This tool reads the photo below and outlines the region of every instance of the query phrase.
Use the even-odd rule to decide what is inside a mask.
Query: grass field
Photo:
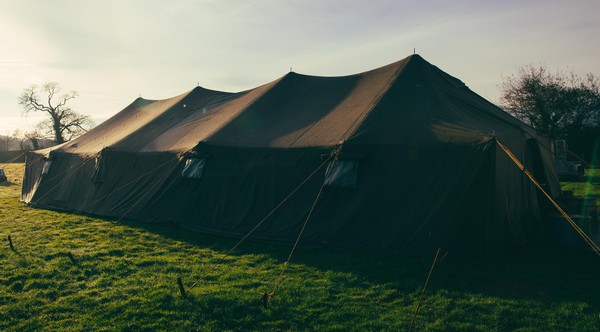
[[[194,288],[187,300],[180,296],[175,279],[180,276],[186,285],[192,283],[235,244],[235,240],[204,235],[174,228],[129,222],[116,223],[108,220],[30,208],[18,201],[23,164],[0,165],[7,170],[9,183],[0,187],[0,331],[50,330],[57,331],[218,330],[244,331],[248,330],[381,331],[400,331],[408,329],[433,258],[408,258],[391,255],[305,250],[297,251],[269,307],[264,309],[260,297],[274,286],[290,248],[246,242]],[[530,253],[495,261],[473,261],[455,260],[450,254],[435,267],[413,330],[446,331],[597,331],[600,324],[600,258],[591,253],[556,250]],[[8,235],[13,239],[14,251],[9,248]],[[67,253],[71,253],[77,263],[71,261]]]
[[[572,191],[575,196],[592,196],[600,198],[600,167],[595,169],[586,169],[585,174],[587,181],[579,182],[561,182],[563,190],[567,190]]]

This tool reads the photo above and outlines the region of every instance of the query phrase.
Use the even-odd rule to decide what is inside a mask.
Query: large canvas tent
[[[237,94],[198,88],[169,99],[154,101],[140,98],[107,121],[77,139],[54,148],[28,153],[21,199],[35,206],[153,222],[168,222],[211,233],[240,237],[252,231],[251,239],[293,244],[310,214],[300,245],[387,251],[409,254],[427,254],[441,247],[461,255],[496,255],[543,243],[549,239],[549,228],[542,216],[544,198],[498,146],[500,140],[529,168],[552,196],[560,195],[560,186],[553,169],[548,140],[467,88],[465,84],[416,55],[365,73],[339,77],[319,77],[290,73],[272,82]]]

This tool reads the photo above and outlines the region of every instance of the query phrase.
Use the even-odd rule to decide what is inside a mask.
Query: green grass
[[[194,288],[187,300],[180,296],[176,282],[179,275],[187,286],[204,273],[236,243],[234,239],[210,236],[174,228],[131,222],[120,222],[31,208],[18,201],[23,164],[5,165],[10,183],[0,187],[0,330],[15,331],[40,330],[80,331],[179,330],[233,330],[400,331],[408,329],[433,258],[409,258],[392,255],[306,250],[297,251],[268,309],[262,308],[261,295],[272,288],[291,248],[246,242]],[[435,267],[414,330],[445,331],[596,331],[600,323],[600,258],[588,252],[535,252],[495,261],[467,261],[454,259],[451,253]],[[14,239],[15,251],[10,250],[7,239],[8,234]],[[71,252],[77,261],[76,265],[69,260],[66,252]]]
[[[596,197],[600,198],[600,167],[595,169],[586,169],[585,174],[585,181],[579,182],[573,182],[565,181],[561,182],[562,190],[568,190],[573,192],[573,195],[581,197]]]

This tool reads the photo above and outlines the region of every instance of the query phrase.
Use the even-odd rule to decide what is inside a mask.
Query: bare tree
[[[574,151],[582,155],[592,156],[594,152],[594,143],[600,135],[600,80],[592,74],[581,77],[573,73],[558,72],[553,74],[544,66],[522,66],[516,74],[503,78],[503,82],[500,87],[502,107],[507,111],[544,134],[554,139],[568,139]]]
[[[37,128],[33,130],[25,133],[25,137],[29,140],[34,151],[44,147],[43,144],[44,137],[43,136]]]
[[[508,112],[542,132],[554,138],[563,138],[568,128],[596,127],[600,125],[598,121],[600,110],[600,82],[594,75],[588,74],[584,79],[572,73],[568,74],[564,73],[551,74],[545,66],[537,67],[530,65],[520,68],[517,74],[503,78],[503,83],[500,87],[502,105]]]
[[[9,151],[10,136],[8,135],[8,131],[6,135],[4,135],[0,136],[0,150]]]
[[[26,133],[22,131],[19,129],[15,129],[12,135],[12,136],[17,142],[21,151],[28,149],[28,143],[27,145],[28,138],[26,137]]]
[[[34,85],[24,90],[19,99],[19,104],[22,106],[25,113],[34,112],[44,112],[49,115],[49,119],[41,123],[42,130],[52,133],[56,144],[60,144],[77,136],[85,132],[91,128],[93,124],[89,116],[77,113],[68,106],[67,103],[78,96],[78,93],[75,91],[59,96],[60,90],[60,86],[55,82],[48,82],[41,87]]]

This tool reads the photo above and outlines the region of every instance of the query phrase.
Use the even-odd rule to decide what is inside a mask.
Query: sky
[[[58,82],[65,92],[76,90],[80,95],[70,103],[74,110],[90,116],[98,124],[115,114],[140,96],[149,99],[166,99],[188,91],[199,85],[210,89],[235,92],[252,88],[277,79],[291,70],[307,75],[336,76],[355,74],[386,65],[416,53],[448,73],[460,79],[474,91],[497,104],[503,77],[516,73],[520,66],[542,64],[554,71],[572,71],[580,75],[588,73],[600,74],[600,0],[456,0],[452,1],[354,0],[104,0],[0,0],[0,135],[11,134],[16,128],[27,132],[46,117],[42,114],[23,114],[17,100],[24,88],[52,81]]]

